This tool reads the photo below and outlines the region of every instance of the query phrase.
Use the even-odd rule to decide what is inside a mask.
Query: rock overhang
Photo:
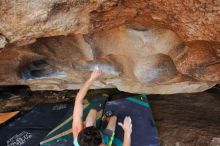
[[[20,2],[19,5],[13,5],[13,1],[1,3],[1,15],[0,32],[4,38],[7,38],[8,43],[1,53],[1,76],[0,85],[6,85],[23,84],[28,85],[34,90],[53,90],[78,89],[95,65],[99,65],[104,73],[102,78],[94,84],[93,88],[109,88],[116,87],[121,90],[134,93],[161,94],[200,92],[212,87],[220,81],[220,57],[219,28],[216,22],[219,20],[218,13],[219,6],[215,1],[211,2],[197,2],[189,3],[177,1],[163,1],[159,3],[152,1],[145,2],[140,0],[130,1],[84,1],[83,3],[79,1],[63,1],[57,0],[44,3],[30,2]],[[11,19],[12,11],[17,13]],[[208,7],[201,7],[205,4]],[[22,12],[18,11],[20,9],[24,10]],[[202,18],[199,14],[203,14]]]

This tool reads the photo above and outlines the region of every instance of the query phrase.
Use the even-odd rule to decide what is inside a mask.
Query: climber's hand
[[[91,75],[89,80],[93,82],[94,81],[99,77],[102,73],[98,66],[96,66]]]
[[[131,124],[132,121],[130,117],[128,116],[126,116],[124,120],[124,121],[123,125],[122,123],[118,123],[118,125],[122,127],[124,131],[125,135],[129,135],[130,136],[132,132],[132,122]]]

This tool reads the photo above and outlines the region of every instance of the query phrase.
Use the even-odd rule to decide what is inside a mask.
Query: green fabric
[[[108,145],[108,146],[112,146],[113,140],[114,140],[115,132],[113,132],[109,142]]]
[[[112,146],[115,134],[114,131],[111,136],[107,135],[103,135],[102,139],[103,139],[104,144],[106,144],[108,146]]]
[[[131,97],[129,97],[126,99],[136,103],[149,108],[150,107],[149,103],[145,102],[142,101]]]

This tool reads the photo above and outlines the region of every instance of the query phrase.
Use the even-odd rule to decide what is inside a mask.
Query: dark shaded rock
[[[150,101],[152,109],[153,114],[156,122],[156,126],[158,130],[162,146],[172,146],[176,145],[193,146],[208,146],[210,145],[215,146],[219,146],[218,140],[220,136],[220,108],[218,105],[220,104],[219,95],[220,94],[216,94],[203,92],[204,93],[188,94],[162,95],[156,95],[150,96]]]
[[[21,78],[24,80],[30,79],[43,78],[52,78],[61,77],[65,77],[67,76],[66,72],[62,71],[59,71],[55,68],[50,65],[44,60],[39,60],[35,61],[24,67],[21,71]]]

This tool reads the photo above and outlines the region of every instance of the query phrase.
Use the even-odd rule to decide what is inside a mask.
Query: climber
[[[114,138],[114,133],[116,126],[117,120],[117,116],[111,116],[109,119],[108,124],[105,130],[101,132],[97,127],[96,129],[96,120],[97,110],[93,109],[90,110],[85,122],[85,126],[83,120],[82,122],[83,112],[83,105],[82,103],[85,96],[89,88],[92,84],[101,74],[101,70],[96,66],[90,77],[84,84],[79,91],[76,97],[75,102],[73,114],[73,121],[72,128],[74,140],[74,142],[73,142],[75,146],[111,146],[112,142]],[[131,144],[131,139],[132,127],[131,118],[126,116],[123,123],[118,123],[118,125],[122,127],[124,131],[124,139],[123,146],[130,146]]]

